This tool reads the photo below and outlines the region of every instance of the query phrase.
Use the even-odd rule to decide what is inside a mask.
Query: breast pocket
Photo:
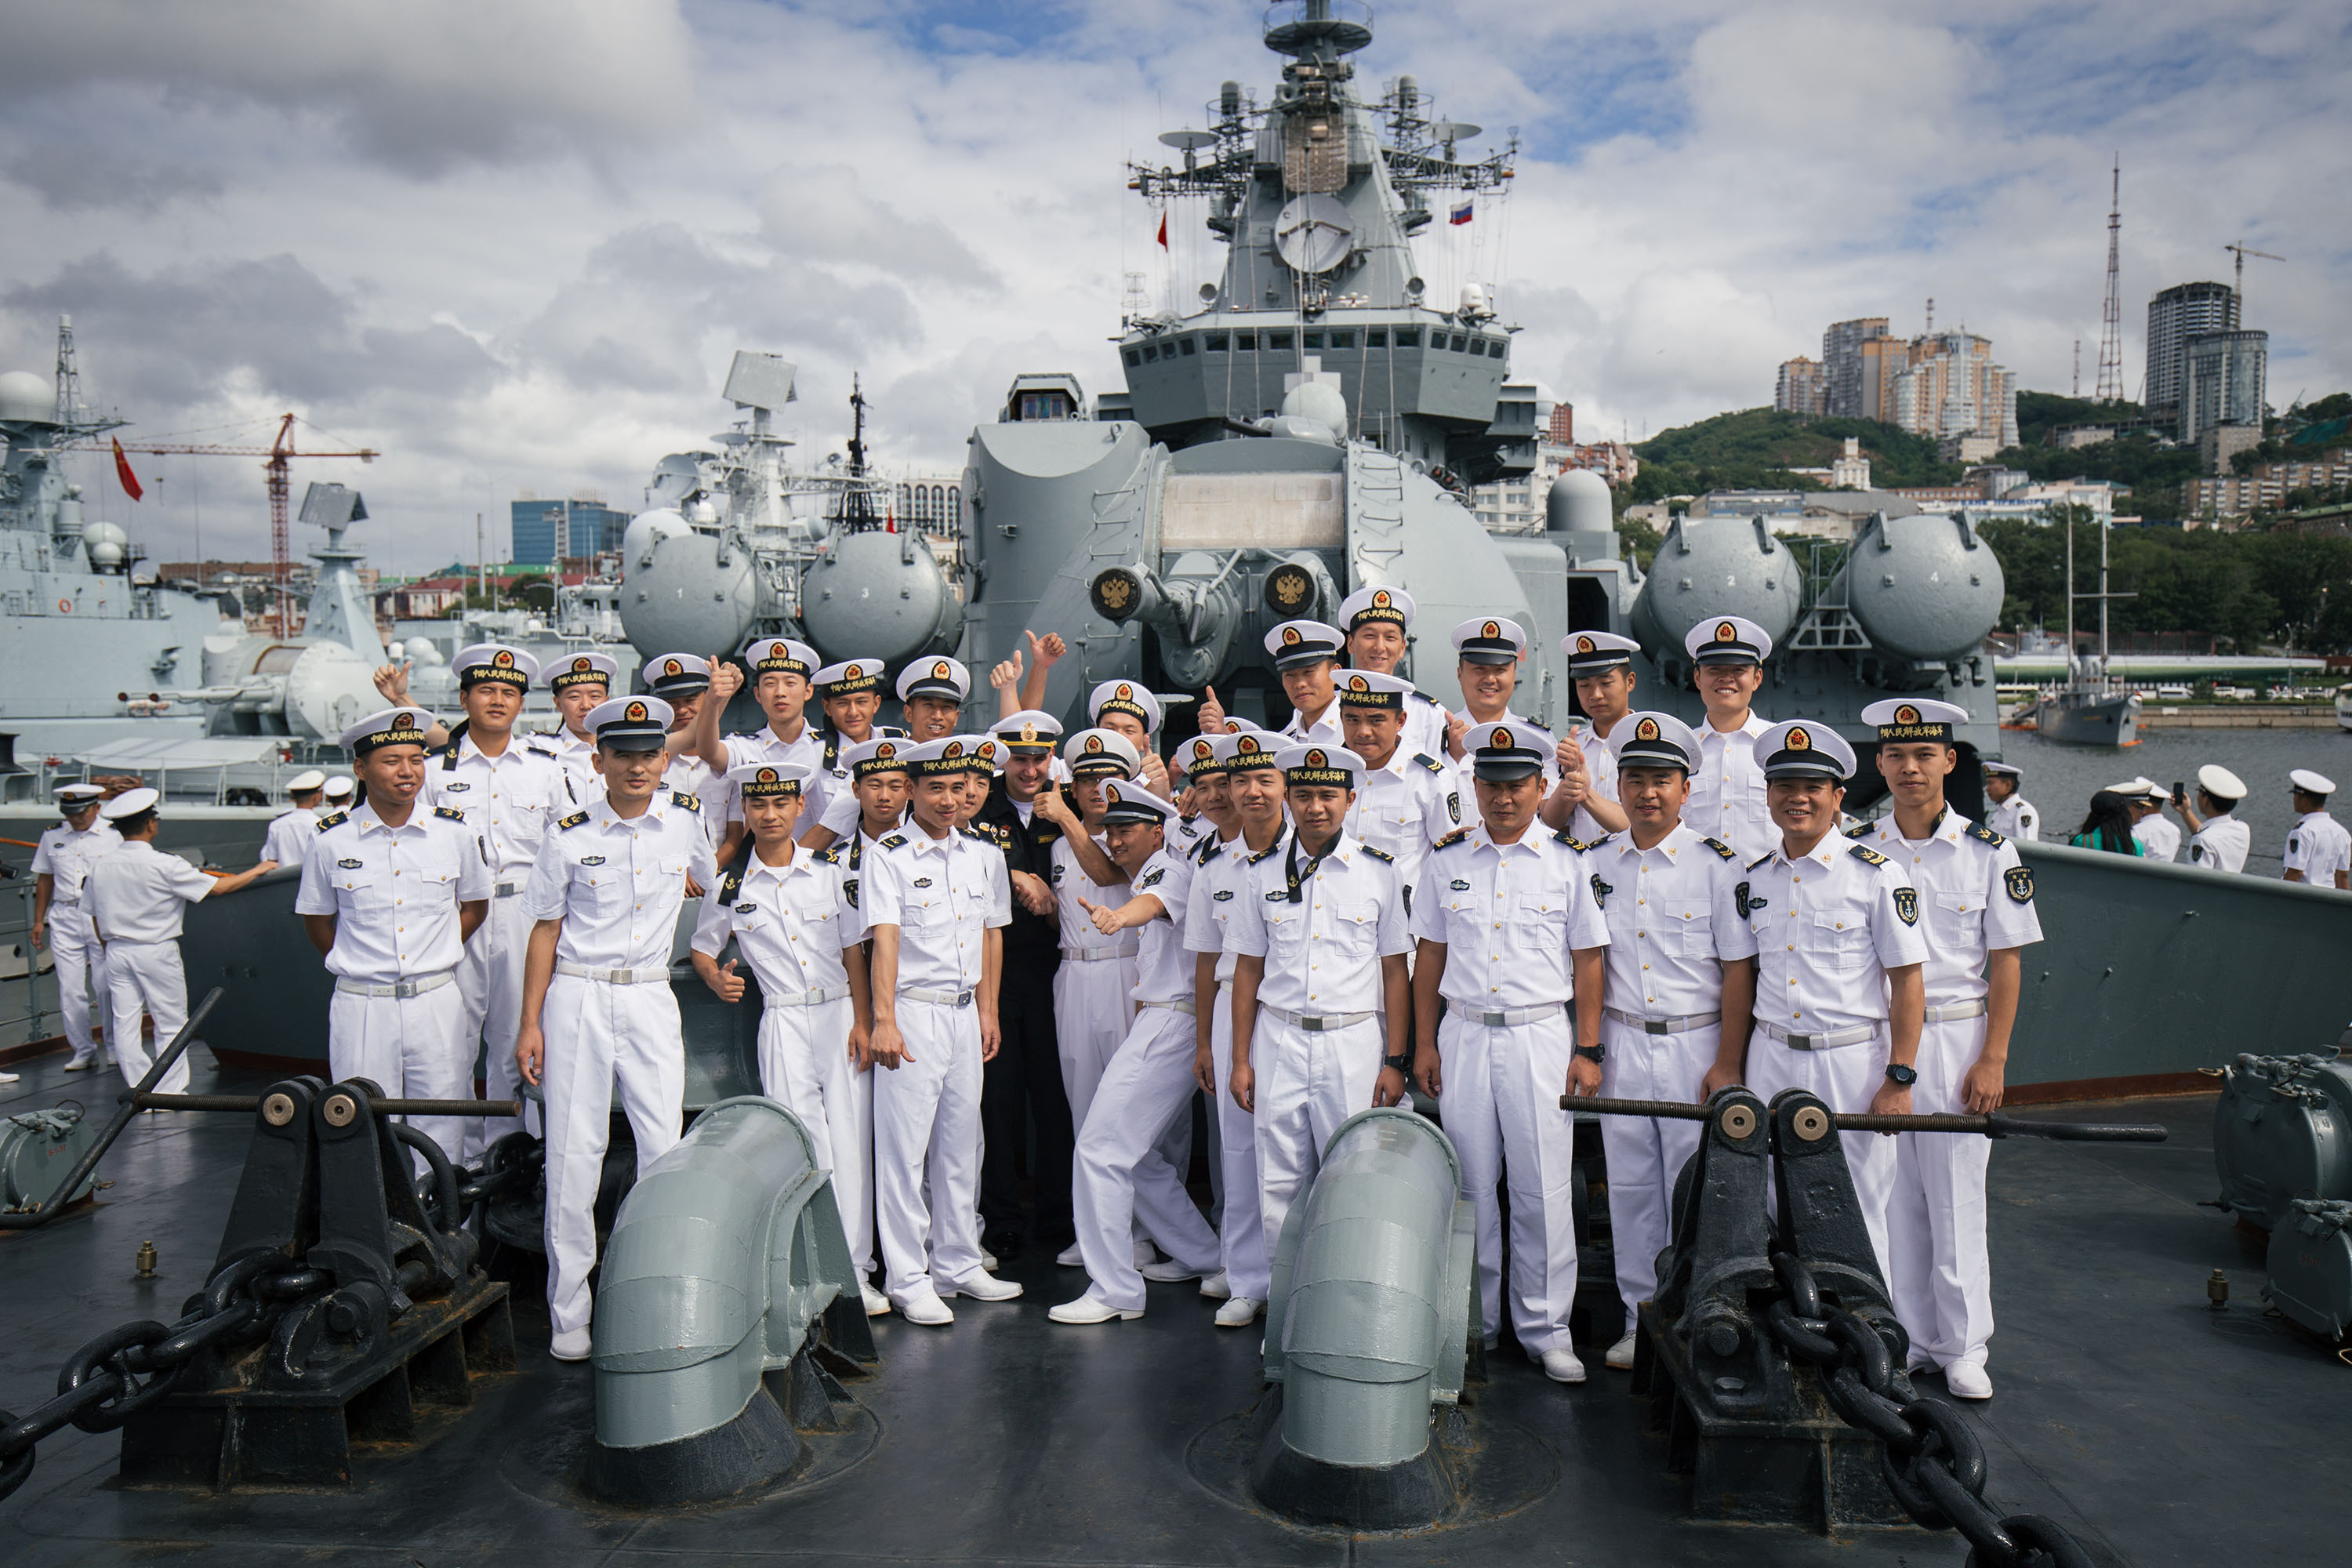
[[[1306,904],[1291,904],[1286,898],[1262,903],[1262,920],[1270,960],[1283,960],[1294,956],[1305,943],[1307,927]]]
[[[1567,938],[1569,912],[1564,897],[1546,896],[1522,896],[1517,902],[1510,923],[1511,944],[1528,952],[1556,952],[1564,950]]]
[[[1802,942],[1808,955],[1824,967],[1843,971],[1862,969],[1871,962],[1873,951],[1865,911],[1858,907],[1815,910]]]
[[[1980,940],[1985,909],[1981,901],[1969,900],[1961,895],[1939,893],[1933,897],[1930,906],[1933,931],[1940,944],[1948,943],[1970,948]]]
[[[383,873],[372,867],[362,866],[352,868],[339,867],[335,873],[335,895],[340,913],[368,914],[390,909],[394,896]]]
[[[1711,956],[1715,951],[1711,910],[1703,906],[1676,910],[1670,906],[1661,910],[1657,919],[1669,951],[1689,957]]]
[[[1444,923],[1449,944],[1467,947],[1484,942],[1493,924],[1486,902],[1468,891],[1452,893],[1444,906]]]
[[[821,891],[797,890],[791,900],[791,910],[795,921],[809,941],[822,944],[829,943],[837,948],[839,944],[838,931],[839,906],[828,889]]]
[[[1331,937],[1341,952],[1351,957],[1368,957],[1373,953],[1377,941],[1380,908],[1374,900],[1344,901],[1338,909],[1329,909]]]

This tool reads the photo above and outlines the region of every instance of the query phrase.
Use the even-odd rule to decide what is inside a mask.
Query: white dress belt
[[[452,983],[455,977],[453,970],[393,983],[373,983],[340,976],[335,979],[334,988],[338,993],[378,998],[409,998],[430,993]]]
[[[927,1004],[960,1008],[971,1005],[975,993],[972,989],[950,990],[907,986],[901,986],[896,994],[901,998]]]
[[[1135,944],[1089,948],[1061,948],[1062,958],[1066,962],[1086,963],[1104,962],[1120,958],[1136,956],[1139,950]]]
[[[520,881],[499,881],[494,885],[493,894],[494,898],[507,898],[519,895],[523,891],[526,884]]]
[[[583,978],[613,984],[639,984],[668,982],[671,976],[667,966],[630,968],[595,969],[567,961],[558,961],[555,971],[561,974]]]
[[[1532,1023],[1560,1015],[1567,1005],[1559,1001],[1525,1007],[1499,1009],[1480,1009],[1465,1006],[1458,1008],[1448,1003],[1447,1016],[1459,1016],[1466,1022],[1489,1027],[1508,1027]]]
[[[1721,1022],[1720,1011],[1705,1014],[1653,1018],[1612,1007],[1604,1006],[1603,1010],[1607,1016],[1650,1035],[1660,1036],[1677,1034]]]
[[[1261,1009],[1280,1020],[1307,1032],[1328,1032],[1339,1030],[1379,1017],[1377,1011],[1365,1011],[1324,1015],[1304,1015],[1283,1007],[1261,1004]]]
[[[1930,1005],[1925,1009],[1923,1021],[1930,1023],[1960,1020],[1984,1016],[1988,1011],[1988,998],[1979,997],[1968,1001]]]
[[[1860,1025],[1829,1032],[1810,1034],[1790,1031],[1780,1026],[1759,1020],[1755,1026],[1796,1050],[1812,1051],[1832,1049],[1874,1040],[1884,1026],[1876,1024]]]
[[[850,994],[849,988],[845,984],[840,986],[811,989],[800,992],[772,994],[763,993],[763,1006],[814,1006],[846,997]]]
[[[1197,1016],[1195,1003],[1190,999],[1179,999],[1171,1001],[1143,1002],[1139,1004],[1139,1008],[1160,1008],[1171,1010],[1184,1015]]]

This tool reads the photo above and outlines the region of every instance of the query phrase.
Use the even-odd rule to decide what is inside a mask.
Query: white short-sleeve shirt
[[[844,883],[850,875],[846,850],[795,848],[788,863],[770,866],[754,852],[740,872],[724,871],[713,893],[704,899],[692,942],[693,950],[716,957],[732,937],[769,1005],[797,1000],[813,992],[845,992],[847,978],[843,953],[864,939],[866,924]]]
[[[1302,876],[1297,902],[1291,900],[1288,885],[1295,832],[1261,855],[1250,858],[1225,931],[1229,950],[1265,960],[1258,1001],[1297,1013],[1319,1016],[1380,1010],[1383,1004],[1382,959],[1405,954],[1411,947],[1401,886],[1392,861],[1358,843],[1343,831],[1318,862],[1300,854],[1295,862]]]
[[[1866,1024],[1884,1024],[1889,1016],[1885,971],[1927,961],[1930,955],[1917,891],[1894,862],[1875,850],[1832,833],[1794,861],[1780,847],[1746,867],[1738,895],[1757,947],[1759,969],[1754,1016],[1794,1033],[1829,1033]]]
[[[336,933],[324,965],[335,976],[376,984],[446,973],[463,957],[458,904],[489,899],[493,881],[461,814],[453,808],[428,808],[419,801],[398,828],[386,824],[368,804],[320,822],[306,852],[295,907],[298,914],[336,916]]]
[[[917,821],[875,842],[864,855],[859,900],[870,930],[888,925],[898,930],[898,986],[958,991],[977,987],[983,974],[985,931],[1010,924],[1009,879],[1003,855],[992,841],[960,829],[936,839]]]
[[[1734,850],[1680,824],[1647,851],[1637,847],[1629,833],[1610,835],[1589,850],[1584,860],[1612,937],[1608,958],[1607,1005],[1633,1016],[1658,1019],[1703,1016],[1721,1009],[1723,963],[1753,957],[1757,945],[1736,896],[1742,872]]]
[[[1607,947],[1612,938],[1595,899],[1582,855],[1566,837],[1537,825],[1512,844],[1497,845],[1483,824],[1441,841],[1426,859],[1410,924],[1414,937],[1446,946],[1446,963],[1439,992],[1452,1005],[1475,1010],[1514,1009],[1567,1002],[1574,994],[1571,955],[1576,950]]]
[[[668,810],[648,809],[636,817],[619,817],[604,796],[560,820],[545,839],[522,896],[533,921],[562,920],[557,959],[596,970],[666,967],[670,960],[688,877],[707,889],[717,879],[715,858],[698,812],[674,802]]]
[[[177,856],[158,851],[150,839],[126,841],[91,864],[84,884],[84,903],[103,942],[160,943],[176,941],[181,936],[185,906],[209,895],[216,879]]]
[[[1927,1004],[1934,1006],[1987,996],[1986,962],[1990,950],[2021,947],[2042,940],[2031,870],[2022,867],[2015,844],[1948,809],[1924,841],[1905,840],[1891,812],[1852,837],[1887,857],[1916,889],[1930,953],[1923,968]]]

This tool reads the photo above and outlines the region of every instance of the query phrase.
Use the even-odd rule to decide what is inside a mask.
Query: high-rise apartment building
[[[1907,431],[1950,442],[1969,435],[1992,440],[1994,452],[2017,444],[2014,377],[1993,360],[1990,341],[1966,331],[1951,331],[1915,340],[1909,344],[1909,363],[1890,377],[1885,396],[1888,406],[1876,416]]]
[[[1779,369],[1773,405],[1776,410],[1805,416],[1818,416],[1825,412],[1822,365],[1808,357],[1801,356],[1783,363]]]
[[[2182,442],[2195,442],[2207,430],[2219,426],[2263,426],[2265,412],[2267,331],[2235,330],[2205,333],[2189,338],[2183,346],[2177,432]]]
[[[1865,383],[1869,378],[1863,360],[1867,344],[1887,339],[1887,318],[1863,318],[1834,323],[1823,331],[1822,346],[1823,412],[1829,415],[1875,418],[1882,416],[1865,407],[1866,401],[1874,407],[1875,388],[1865,394]]]
[[[2234,291],[2229,285],[2214,282],[2191,282],[2164,289],[2152,297],[2147,307],[2146,409],[2150,419],[2162,424],[2179,418],[2184,383],[2184,353],[2189,338],[2230,331],[2239,326]]]

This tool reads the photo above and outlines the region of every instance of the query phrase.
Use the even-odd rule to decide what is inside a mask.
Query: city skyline
[[[851,371],[864,370],[879,458],[902,468],[950,468],[1017,371],[1070,370],[1096,395],[1118,384],[1108,335],[1133,270],[1152,300],[1182,299],[1223,260],[1194,210],[1173,208],[1166,253],[1119,170],[1161,131],[1199,124],[1221,79],[1265,97],[1278,64],[1257,45],[1258,5],[888,4],[853,14],[750,0],[378,7],[321,0],[297,36],[265,26],[263,7],[165,8],[93,0],[68,9],[11,4],[0,143],[0,368],[47,372],[58,310],[75,314],[88,389],[148,437],[255,422],[285,408],[385,458],[336,477],[367,490],[380,562],[396,521],[439,531],[406,565],[471,552],[473,513],[500,514],[516,493],[593,488],[630,508],[654,461],[724,426],[718,384],[733,347],[772,349],[802,364],[802,397],[786,420],[816,456],[838,446]],[[2268,328],[2272,402],[2352,386],[2345,216],[2310,195],[2344,179],[2342,23],[2282,5],[2244,7],[2223,30],[2187,5],[1973,7],[1967,26],[1834,5],[1524,8],[1476,0],[1457,6],[1381,5],[1362,87],[1413,70],[1447,114],[1523,137],[1515,194],[1418,247],[1433,291],[1491,281],[1518,334],[1512,366],[1575,404],[1586,439],[1633,437],[1768,399],[1775,365],[1816,350],[1822,323],[1876,310],[1906,322],[1935,295],[1938,321],[1990,338],[2020,387],[2065,391],[2074,340],[2096,352],[2109,160],[2121,149],[2126,385],[2146,374],[2140,302],[2171,284],[2225,276],[2231,239],[2291,258],[2250,263],[2248,325]],[[264,537],[257,476],[218,462],[202,473],[206,552],[248,556]],[[88,472],[105,514],[139,528],[184,529],[194,460],[173,460],[161,495],[137,510]],[[1892,75],[1907,84],[1903,113],[1841,86]]]

